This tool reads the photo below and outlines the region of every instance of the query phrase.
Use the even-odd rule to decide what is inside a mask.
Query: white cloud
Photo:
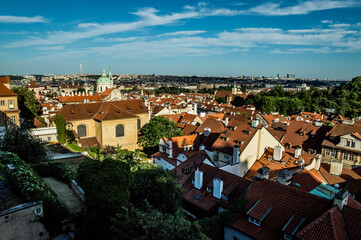
[[[331,9],[342,8],[352,7],[358,5],[360,5],[360,1],[352,0],[337,1],[337,0],[312,0],[308,1],[300,2],[298,5],[283,7],[282,8],[280,3],[273,3],[271,2],[263,4],[253,8],[249,9],[248,12],[256,14],[274,16],[298,15],[303,14],[307,14],[311,12],[316,11]]]
[[[36,49],[44,51],[55,51],[64,50],[64,46],[47,46],[45,47],[37,47]]]
[[[192,31],[179,31],[167,33],[161,34],[156,36],[159,36],[157,37],[170,36],[178,36],[182,35],[185,36],[196,35],[207,32],[203,30],[194,30]]]
[[[133,41],[139,39],[138,37],[129,37],[125,38],[95,38],[94,40],[97,42],[128,42]]]
[[[322,20],[321,23],[326,24],[330,24],[334,22],[331,20]]]
[[[329,25],[329,27],[340,28],[346,28],[351,26],[351,24],[348,24],[342,23],[340,24],[335,24]]]
[[[46,19],[41,16],[30,17],[18,16],[0,16],[0,23],[45,23],[47,22]]]

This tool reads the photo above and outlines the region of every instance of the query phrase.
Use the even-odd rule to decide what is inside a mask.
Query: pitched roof
[[[17,96],[17,94],[16,94],[2,83],[1,81],[0,83],[0,97],[9,96]]]
[[[179,176],[183,183],[182,188],[184,192],[183,199],[189,203],[205,211],[209,211],[219,204],[223,206],[227,206],[239,198],[242,193],[248,188],[251,183],[251,181],[245,179],[227,172],[211,166],[203,162],[199,164],[193,164],[194,162],[191,158],[175,168],[175,173]],[[221,179],[223,182],[223,193],[228,195],[228,200],[222,199],[224,198],[218,199],[214,197],[213,198],[213,194],[207,191],[207,186],[213,187],[213,178]],[[192,183],[197,166],[200,171],[204,172],[203,173],[203,183],[201,189],[196,189]],[[187,168],[190,172],[186,172]],[[200,196],[197,199],[196,196]]]
[[[39,86],[32,80],[30,80],[29,84],[26,85],[27,88],[38,88]]]
[[[64,106],[59,112],[59,114],[63,114],[66,121],[87,119],[91,119],[95,118],[98,120],[105,120],[125,118],[131,117],[135,117],[134,114],[139,114],[148,113],[144,104],[141,100],[122,100],[120,101],[93,103],[69,104]]]
[[[317,218],[301,230],[296,236],[300,239],[333,239],[338,240],[347,239],[347,232],[343,220],[342,214],[337,206],[334,206],[326,212],[324,214]]]
[[[85,138],[80,138],[79,141],[80,144],[83,149],[89,148],[90,147],[94,147],[101,148],[101,144],[99,142],[96,137],[89,137]]]
[[[283,228],[287,229],[287,223],[295,217],[298,219],[298,223],[292,223],[292,227],[288,226],[296,232],[301,228],[303,224],[307,224],[314,219],[321,215],[331,207],[331,202],[322,198],[295,188],[290,187],[279,183],[268,180],[255,180],[251,185],[249,189],[246,193],[247,203],[245,210],[247,212],[259,201],[258,205],[271,208],[269,212],[261,222],[260,227],[248,221],[248,216],[244,214],[234,223],[233,228],[238,230],[255,239],[279,239],[283,238]]]
[[[224,131],[224,124],[219,120],[211,118],[206,118],[206,120],[200,125],[196,131],[198,133],[203,133],[205,128],[210,128],[212,133],[220,133]]]
[[[84,100],[86,100],[90,102],[99,101],[103,100],[99,94],[89,95],[76,95],[76,94],[73,96],[58,96],[57,98],[60,102],[65,103],[80,102],[84,102]]]
[[[5,77],[0,77],[0,82],[4,84],[10,84],[11,83],[10,78],[9,76],[3,76]]]

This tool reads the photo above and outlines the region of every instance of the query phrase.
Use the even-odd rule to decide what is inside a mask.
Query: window
[[[141,127],[141,120],[139,119],[137,119],[137,129],[138,131]]]
[[[292,236],[288,234],[284,233],[284,239],[287,240],[291,240],[292,238]]]
[[[212,188],[207,186],[207,191],[211,193],[212,192]]]
[[[1,106],[4,106],[5,104],[5,100],[1,100],[0,103]]]
[[[228,200],[228,195],[222,193],[222,197],[224,200]]]
[[[353,148],[355,148],[355,143],[356,142],[352,141],[351,146]]]
[[[344,160],[348,160],[348,153],[344,152],[346,153],[343,153],[343,158]]]
[[[11,122],[15,124],[16,124],[16,116],[11,116]]]
[[[351,146],[351,142],[353,142],[351,140],[347,140],[346,142],[346,146],[349,147]]]
[[[123,137],[124,135],[124,126],[121,124],[120,124],[116,126],[116,137]]]
[[[9,108],[12,109],[14,108],[14,101],[13,100],[9,100]]]
[[[328,149],[326,149],[325,153],[327,156],[336,157],[336,150]]]
[[[77,128],[77,132],[80,138],[81,137],[86,137],[87,135],[87,130],[85,125],[79,125]]]
[[[260,226],[260,221],[259,220],[254,218],[250,216],[249,217],[249,222],[250,222],[258,226]]]
[[[49,142],[51,141],[51,137],[47,137],[47,138]]]

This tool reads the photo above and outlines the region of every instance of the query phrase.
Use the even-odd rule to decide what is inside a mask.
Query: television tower
[[[82,75],[82,64],[80,62],[80,75]]]

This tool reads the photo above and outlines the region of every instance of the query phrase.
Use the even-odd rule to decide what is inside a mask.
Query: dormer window
[[[212,193],[212,188],[207,186],[207,192]]]
[[[287,240],[291,240],[292,238],[292,236],[288,234],[284,233],[284,239]]]
[[[250,216],[249,215],[249,220],[248,218],[249,222],[250,222],[258,226],[260,226],[261,222],[257,219]]]
[[[224,200],[228,200],[228,195],[222,193],[222,197]]]

